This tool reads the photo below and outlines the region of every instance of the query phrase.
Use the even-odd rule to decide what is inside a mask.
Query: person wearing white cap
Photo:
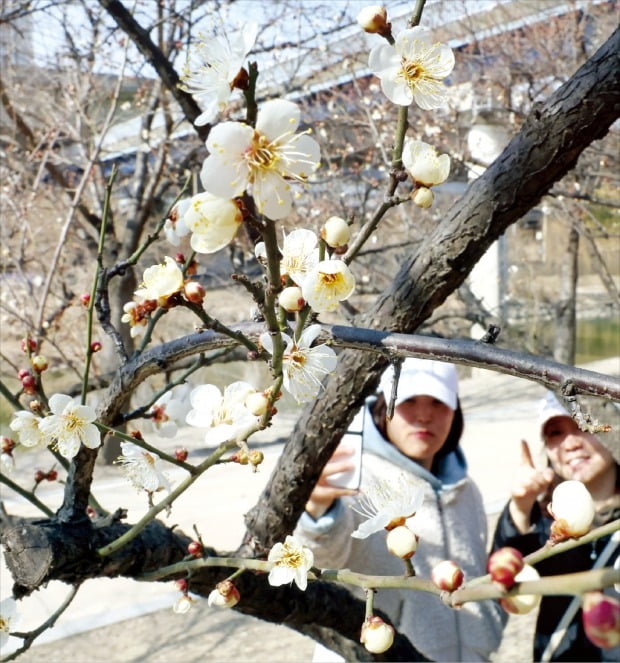
[[[463,429],[463,417],[458,397],[458,380],[455,366],[443,362],[409,358],[402,363],[391,420],[386,416],[392,389],[394,371],[391,366],[381,378],[378,395],[369,399],[352,423],[341,444],[323,470],[294,534],[314,552],[316,565],[326,568],[348,568],[361,573],[385,575],[403,575],[403,561],[387,552],[385,532],[382,528],[368,535],[359,533],[366,519],[358,510],[358,498],[370,495],[377,484],[394,487],[403,481],[411,483],[419,493],[420,504],[407,523],[420,540],[412,561],[417,576],[430,580],[432,570],[440,561],[453,560],[468,578],[484,575],[487,557],[487,521],[480,492],[467,473],[466,461],[459,444]],[[378,591],[374,607],[386,612],[395,627],[428,659],[438,661],[484,661],[499,646],[506,616],[494,601],[469,602],[457,611],[448,607],[435,595],[424,592],[393,589]],[[344,660],[332,652],[318,645],[314,660],[323,662]],[[356,441],[362,441],[358,464],[350,449],[356,447]],[[353,484],[341,480],[355,477]]]
[[[546,509],[553,488],[565,480],[580,480],[590,492],[596,508],[595,527],[620,518],[620,433],[620,411],[614,402],[580,396],[576,399],[582,412],[612,429],[608,432],[595,434],[582,430],[551,391],[540,402],[538,419],[547,461],[545,468],[536,468],[527,442],[522,441],[522,462],[516,470],[510,499],[499,519],[494,536],[494,549],[510,545],[526,555],[542,547],[549,540],[552,518]],[[533,644],[533,661],[620,661],[620,647],[605,651],[593,644],[585,635],[579,598],[568,596],[544,596],[541,601]],[[620,553],[618,540],[609,535],[552,557],[535,565],[541,576],[563,574],[589,570],[595,565],[612,566]]]

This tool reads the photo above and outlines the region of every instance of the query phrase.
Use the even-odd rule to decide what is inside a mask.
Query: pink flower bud
[[[32,352],[36,351],[37,347],[37,342],[33,339],[28,337],[21,340],[20,345],[21,350],[25,353]]]
[[[177,448],[174,453],[175,457],[178,461],[183,462],[188,458],[188,450],[185,448]]]
[[[525,614],[537,607],[541,599],[540,595],[516,595],[500,599],[501,606],[508,612],[514,614]],[[515,582],[531,581],[538,580],[540,577],[537,571],[531,566],[526,564],[520,572],[515,577]]]
[[[32,375],[28,374],[22,378],[22,387],[24,392],[29,395],[32,395],[36,393],[36,380]]]
[[[184,578],[180,578],[175,581],[176,588],[180,591],[183,592],[187,592],[188,588],[188,583],[186,579]]]
[[[394,639],[394,631],[393,627],[387,624],[379,616],[369,616],[362,626],[360,641],[370,653],[382,653],[388,650],[392,646]]]
[[[610,649],[620,645],[620,601],[599,591],[591,591],[584,594],[582,602],[582,618],[585,632],[591,642],[602,649]]]
[[[404,525],[400,525],[390,530],[386,537],[386,544],[390,553],[402,559],[408,559],[412,557],[416,551],[418,539],[417,535]]]
[[[102,349],[102,345],[101,342],[97,341],[93,341],[90,345],[90,349],[92,353],[94,353],[98,352]]]
[[[24,381],[22,380],[27,376],[31,376],[31,374],[29,370],[24,368],[25,369],[20,369],[20,371],[18,373],[18,377],[20,381]]]
[[[40,373],[44,371],[48,368],[48,362],[46,358],[42,355],[36,355],[31,358],[31,364],[33,368],[36,372]]]
[[[89,304],[91,299],[91,295],[87,293],[83,293],[80,297],[80,301],[83,307],[88,307]]]
[[[184,285],[184,293],[187,300],[195,304],[201,304],[205,298],[206,292],[205,288],[199,283],[194,281],[190,281]]]
[[[450,592],[455,590],[463,584],[464,575],[459,566],[451,560],[446,560],[439,563],[432,569],[431,576],[432,581],[439,589]]]
[[[493,581],[509,589],[515,582],[515,576],[523,569],[524,563],[522,554],[517,549],[510,547],[505,547],[497,550],[489,557],[487,565],[487,570],[490,574]]]
[[[595,513],[594,502],[588,490],[582,482],[575,480],[562,481],[554,490],[548,509],[554,519],[551,528],[551,541],[558,542],[570,538],[577,538],[587,533],[590,529]]]
[[[203,548],[200,542],[196,541],[191,541],[188,545],[187,550],[189,555],[196,556],[196,557],[201,556]]]

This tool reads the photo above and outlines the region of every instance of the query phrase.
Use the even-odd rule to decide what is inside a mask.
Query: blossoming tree
[[[21,370],[19,392],[2,391],[15,408],[2,449],[4,487],[20,493],[44,514],[43,520],[8,519],[1,541],[14,580],[13,595],[0,603],[0,635],[12,633],[20,600],[49,580],[60,579],[77,587],[84,578],[125,576],[154,581],[176,580],[180,595],[174,609],[185,613],[199,595],[214,607],[232,608],[292,627],[325,641],[349,658],[385,654],[392,660],[425,660],[373,607],[373,590],[387,584],[433,593],[454,608],[467,601],[520,597],[517,574],[530,567],[512,557],[489,577],[463,584],[463,574],[448,561],[429,578],[415,578],[412,558],[418,539],[404,524],[419,506],[420,494],[404,485],[388,491],[380,487],[360,502],[369,518],[352,536],[363,539],[375,531],[389,530],[388,550],[404,560],[402,578],[369,578],[345,570],[315,568],[313,554],[290,535],[315,482],[361,403],[375,388],[385,366],[412,354],[504,370],[564,391],[567,399],[580,392],[620,400],[617,379],[471,341],[412,335],[419,326],[463,280],[488,247],[574,165],[581,152],[618,118],[617,31],[566,83],[535,108],[511,143],[403,264],[385,293],[349,326],[325,324],[321,315],[337,312],[356,290],[355,260],[392,209],[409,205],[410,214],[433,206],[433,190],[450,176],[450,157],[410,134],[408,113],[438,109],[445,101],[445,80],[456,63],[453,51],[420,25],[424,1],[418,1],[405,28],[394,34],[384,7],[368,7],[359,14],[360,28],[377,36],[367,64],[398,113],[383,198],[372,215],[356,229],[351,219],[330,215],[314,230],[283,225],[321,170],[321,144],[304,125],[300,106],[287,98],[257,101],[261,75],[251,56],[258,30],[249,25],[234,42],[223,38],[195,47],[178,86],[167,60],[152,58],[205,140],[208,154],[199,167],[200,191],[184,188],[148,238],[122,263],[111,262],[105,248],[116,173],[108,178],[93,281],[82,302],[86,310],[86,349],[79,394],[49,393],[46,359],[30,334],[23,341],[29,368]],[[264,458],[252,445],[252,434],[269,427],[284,389],[304,411],[258,504],[246,516],[247,533],[234,554],[223,554],[204,542],[164,525],[156,518],[187,490],[193,490],[215,464],[235,462],[257,469]],[[257,313],[252,322],[229,324],[209,309],[208,294],[196,274],[200,260],[229,246],[241,228],[250,229],[261,274],[256,279],[240,272],[233,277],[252,297]],[[124,523],[123,513],[108,513],[91,492],[95,460],[112,435],[122,440],[118,469],[146,498],[144,516],[136,523]],[[242,348],[249,360],[265,362],[271,376],[264,385],[232,380],[225,388],[192,382],[201,361],[186,361],[217,349]],[[55,514],[17,480],[20,454],[47,447],[65,475],[64,501]],[[151,442],[143,427],[125,433],[122,426],[144,419],[162,435],[175,436],[178,420],[202,430],[209,454],[199,462],[181,448],[172,456]],[[91,366],[102,344],[92,336],[96,317],[114,345],[121,363],[95,405],[91,401]],[[147,250],[160,256],[141,270],[141,279],[112,320],[109,292],[112,281],[137,266]],[[191,315],[198,330],[186,329],[160,344],[154,341],[158,324],[182,311]],[[161,391],[140,404],[131,402],[142,382],[164,370],[172,376]],[[100,2],[134,39],[140,31],[121,2]],[[577,594],[619,581],[617,569],[582,577]],[[553,550],[608,532],[589,531],[591,522],[577,532],[565,527]],[[246,105],[226,117],[231,91],[241,89]],[[528,596],[555,591],[543,581],[528,584]],[[354,598],[346,585],[365,588],[367,603]],[[171,485],[166,468],[182,469],[184,478]],[[192,254],[178,255],[173,247],[187,241]],[[154,54],[155,45],[142,35],[141,48]],[[54,468],[34,481],[54,480]],[[553,502],[557,513],[567,514],[559,498]],[[26,648],[33,639],[22,633]]]

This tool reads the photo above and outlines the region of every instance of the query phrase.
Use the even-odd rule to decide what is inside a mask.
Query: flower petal
[[[257,115],[256,128],[260,133],[264,135],[271,141],[278,139],[288,133],[292,134],[296,131],[299,124],[301,114],[298,106],[293,102],[281,99],[275,99],[266,102],[262,105]]]

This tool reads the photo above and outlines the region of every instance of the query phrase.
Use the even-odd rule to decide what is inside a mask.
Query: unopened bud
[[[175,603],[173,607],[173,611],[177,614],[186,614],[192,607],[194,601],[191,597],[184,593]]]
[[[339,217],[331,216],[325,223],[320,232],[321,237],[331,248],[336,248],[344,246],[349,242],[351,235],[351,231],[350,227],[345,220]]]
[[[402,525],[394,528],[389,531],[386,537],[386,544],[390,553],[402,559],[408,559],[413,556],[417,549],[418,536],[407,527]]]
[[[252,466],[256,467],[260,465],[264,460],[264,453],[259,450],[251,450],[249,456],[249,461]]]
[[[175,457],[178,461],[183,462],[188,458],[188,450],[185,448],[177,448],[174,453]]]
[[[26,376],[30,376],[31,374],[29,370],[29,369],[22,368],[18,373],[18,377],[20,381],[24,381],[23,380]]]
[[[508,589],[514,585],[516,575],[523,569],[524,565],[523,555],[517,549],[510,547],[504,547],[495,551],[489,558],[487,564],[487,569],[493,581]]]
[[[187,592],[188,588],[188,583],[186,579],[184,578],[180,578],[175,581],[175,585],[178,590],[182,592]]]
[[[411,196],[414,204],[422,208],[426,209],[431,207],[433,203],[434,199],[434,194],[429,188],[425,187],[420,187],[415,190]]]
[[[246,408],[255,416],[262,416],[266,412],[269,405],[269,398],[262,392],[253,392],[246,397],[245,404]]]
[[[51,482],[57,480],[58,476],[58,472],[56,470],[52,469],[46,474],[45,478],[49,481]]]
[[[439,589],[450,592],[455,590],[463,584],[464,575],[459,566],[454,562],[450,560],[444,560],[438,564],[432,569],[431,576],[432,581]]]
[[[44,371],[48,368],[48,362],[46,358],[42,355],[35,355],[31,357],[31,364],[33,368],[36,372],[40,373]]]
[[[38,484],[43,481],[46,477],[46,473],[45,473],[41,470],[37,470],[34,475],[34,479],[36,484]]]
[[[387,12],[385,7],[378,5],[372,5],[364,8],[360,11],[357,17],[357,21],[361,28],[366,32],[372,34],[378,33],[383,35],[389,33],[390,25],[387,21]]]
[[[11,454],[16,445],[15,441],[9,437],[3,436],[1,438],[1,445],[0,449],[2,453]]]
[[[594,502],[588,490],[582,482],[575,480],[568,480],[561,483],[554,489],[551,502],[548,508],[554,519],[552,524],[550,537],[553,542],[558,542],[570,538],[577,538],[587,533],[590,529],[595,513]]]
[[[32,352],[36,351],[37,347],[37,343],[33,338],[28,337],[21,340],[20,345],[21,350],[25,353]]]
[[[98,352],[102,349],[102,345],[101,342],[97,341],[93,341],[90,345],[90,349],[92,353],[94,353]]]
[[[296,312],[302,310],[306,303],[302,295],[301,289],[297,286],[291,286],[283,289],[279,296],[279,305],[288,312]]]
[[[39,401],[35,399],[36,400],[33,400],[29,403],[29,407],[32,412],[36,414],[41,414],[43,410],[42,403]]]
[[[372,653],[382,653],[388,650],[392,646],[394,639],[394,631],[393,627],[387,624],[379,617],[374,615],[367,618],[362,627],[360,640],[367,650]]]
[[[83,307],[88,307],[91,299],[91,295],[87,293],[83,293],[80,297],[80,301]]]
[[[187,300],[195,304],[201,304],[205,297],[206,291],[203,285],[195,281],[190,281],[185,284],[184,289],[184,293]]]
[[[29,395],[32,395],[36,393],[36,380],[32,375],[28,374],[22,378],[22,387],[24,392]]]
[[[508,612],[514,614],[525,614],[537,607],[541,599],[540,595],[516,595],[500,599],[501,606]],[[534,581],[541,578],[535,568],[526,564],[520,572],[516,575],[515,579],[516,583],[527,581]]]
[[[239,602],[240,598],[240,593],[232,581],[228,580],[225,580],[217,584],[216,589],[211,591],[208,597],[208,606],[224,609],[227,608],[231,608]]]
[[[239,450],[241,451],[237,452],[230,457],[230,460],[237,463],[241,465],[246,465],[249,463],[249,459],[248,454],[243,450]]]
[[[201,556],[203,548],[201,543],[197,541],[191,541],[188,545],[187,550],[189,555],[196,556],[196,557]]]
[[[599,591],[592,591],[584,593],[582,601],[582,619],[586,635],[591,642],[602,649],[610,649],[620,645],[620,601]]]

